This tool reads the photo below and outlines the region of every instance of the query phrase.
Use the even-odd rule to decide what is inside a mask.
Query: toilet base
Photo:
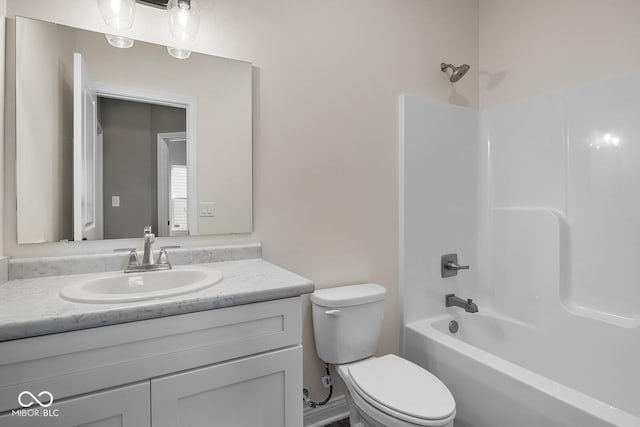
[[[348,390],[346,390],[345,398],[347,402],[349,409],[349,416],[350,426],[355,427],[388,427],[376,421],[359,410],[359,409],[354,403]]]

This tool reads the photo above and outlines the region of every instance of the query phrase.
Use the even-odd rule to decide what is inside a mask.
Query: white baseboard
[[[304,427],[323,427],[328,424],[349,417],[349,410],[344,396],[339,396],[329,401],[326,405],[315,408],[306,408],[304,411]]]

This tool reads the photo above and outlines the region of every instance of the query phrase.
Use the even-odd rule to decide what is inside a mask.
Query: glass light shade
[[[180,59],[186,59],[190,57],[191,51],[184,49],[173,47],[167,46],[167,50],[170,55],[175,58]]]
[[[122,30],[131,28],[133,24],[135,16],[135,0],[98,0],[98,5],[103,18],[106,24],[115,29]]]
[[[167,10],[171,34],[176,40],[181,42],[188,41],[194,41],[198,31],[200,23],[200,18],[195,1],[177,0],[169,0],[167,6]]]
[[[134,40],[126,37],[120,36],[115,35],[105,34],[105,36],[109,44],[114,47],[121,48],[131,48],[134,44]]]

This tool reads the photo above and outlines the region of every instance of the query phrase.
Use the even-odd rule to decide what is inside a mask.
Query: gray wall
[[[187,163],[186,158],[186,141],[184,142],[177,142],[169,144],[169,163],[172,165],[185,165],[185,167]]]
[[[100,115],[99,119],[104,131],[103,153],[104,175],[103,187],[104,201],[104,238],[126,238],[142,236],[144,226],[151,225],[155,233],[157,225],[157,133],[186,131],[186,115],[184,109],[105,98],[100,98]],[[120,196],[120,207],[111,207],[111,198],[115,195]]]

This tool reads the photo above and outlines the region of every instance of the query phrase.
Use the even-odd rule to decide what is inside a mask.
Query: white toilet
[[[347,386],[346,398],[350,409],[350,422],[352,427],[394,427],[427,426],[452,427],[455,416],[455,402],[448,388],[436,377],[424,369],[396,355],[374,357],[381,331],[386,291],[384,287],[376,284],[362,284],[317,290],[311,296],[315,342],[318,355],[324,362],[336,365],[336,370]]]

